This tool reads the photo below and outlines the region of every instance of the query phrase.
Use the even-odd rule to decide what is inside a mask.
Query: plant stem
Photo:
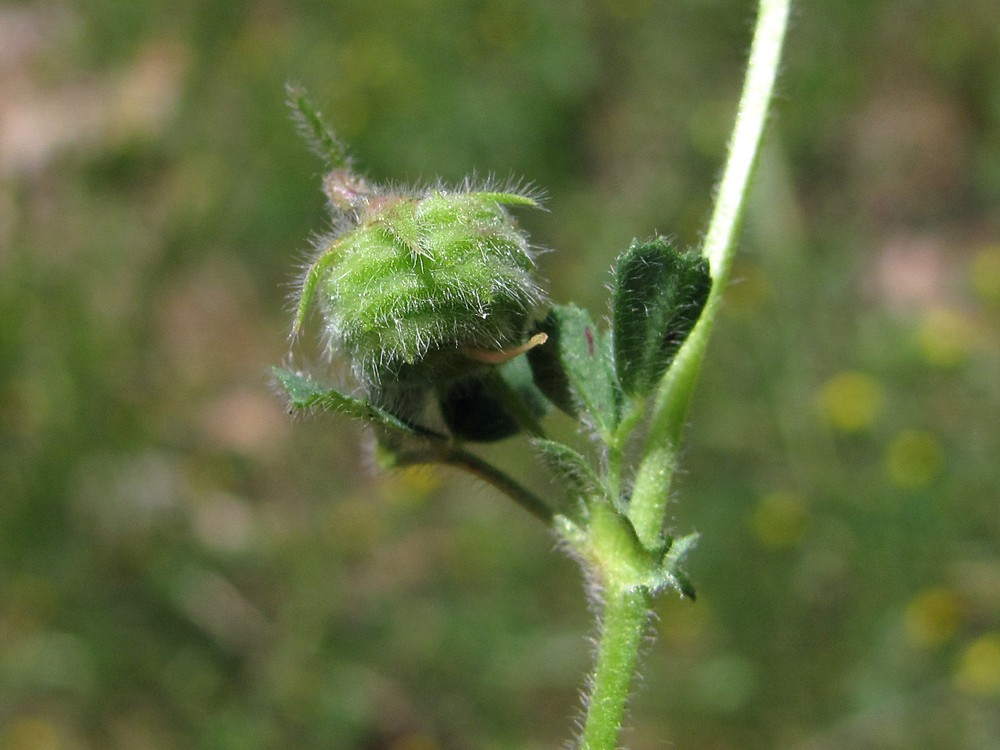
[[[617,740],[622,726],[625,708],[637,662],[640,645],[645,636],[651,596],[645,587],[610,586],[604,593],[602,625],[596,664],[587,705],[587,714],[579,746],[581,750],[611,750],[617,746]]]
[[[726,163],[702,252],[709,262],[713,280],[710,297],[698,323],[656,390],[644,454],[639,466],[628,514],[640,542],[649,551],[661,544],[661,535],[672,476],[674,457],[721,296],[729,277],[735,250],[735,238],[774,87],[789,13],[789,0],[761,0],[743,90]],[[614,581],[606,586],[600,638],[580,750],[612,750],[616,749],[625,707],[647,621],[651,595],[645,587]]]
[[[523,508],[551,527],[553,519],[553,513],[550,507],[538,496],[514,480],[506,473],[472,453],[459,448],[451,448],[441,458],[442,462],[466,470],[510,497]]]
[[[731,269],[736,247],[735,238],[741,217],[751,174],[755,163],[777,74],[788,19],[790,0],[761,0],[743,89],[725,167],[701,254],[709,260],[713,282],[708,301],[697,324],[666,373],[656,391],[644,457],[638,475],[650,478],[633,492],[631,518],[641,541],[658,539],[664,518],[672,472],[651,464],[662,463],[664,450],[672,455],[676,452],[709,337]]]
[[[472,453],[452,444],[436,441],[429,441],[426,448],[409,450],[394,455],[393,468],[426,464],[444,464],[459,468],[475,476],[506,495],[523,508],[550,527],[553,521],[553,511],[540,497],[516,481],[505,472]]]
[[[729,153],[702,251],[709,261],[713,278],[721,288],[727,280],[735,252],[734,238],[741,216],[751,174],[756,161],[778,71],[789,13],[790,0],[761,0],[759,12],[748,62],[746,78],[729,147]]]

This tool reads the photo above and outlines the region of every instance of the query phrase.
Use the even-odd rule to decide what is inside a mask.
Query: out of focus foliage
[[[291,423],[267,380],[268,367],[286,357],[290,286],[324,220],[318,164],[301,145],[282,105],[286,80],[306,83],[375,181],[458,181],[466,174],[524,177],[547,189],[549,213],[523,218],[535,241],[554,250],[541,261],[554,298],[607,314],[608,265],[634,238],[666,233],[682,245],[697,245],[733,114],[753,9],[751,2],[488,0],[295,2],[56,0],[0,8],[0,745],[4,750],[338,748],[381,750],[553,748],[565,737],[589,654],[583,637],[592,626],[573,566],[529,516],[471,481],[444,472],[373,476],[355,427],[335,418]],[[703,532],[691,565],[699,602],[666,601],[633,711],[632,748],[825,750],[835,748],[986,750],[1000,745],[1000,10],[992,0],[801,4],[745,228],[742,254],[696,400],[676,510],[678,530]],[[516,467],[528,461],[500,445],[495,457]],[[307,335],[296,361],[319,360]]]

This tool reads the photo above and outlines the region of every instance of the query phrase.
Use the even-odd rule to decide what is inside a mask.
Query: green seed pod
[[[537,206],[529,196],[500,192],[454,192],[437,189],[419,195],[381,194],[362,183],[343,186],[335,174],[325,187],[332,200],[349,217],[351,226],[328,241],[306,273],[293,328],[297,333],[314,298],[324,318],[326,336],[330,349],[346,354],[359,381],[375,388],[390,383],[407,387],[437,385],[504,358],[504,351],[521,345],[527,317],[544,299],[533,278],[534,256],[527,240],[503,206],[510,205]]]

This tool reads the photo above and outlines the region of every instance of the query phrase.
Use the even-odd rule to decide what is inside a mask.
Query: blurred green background
[[[594,628],[576,569],[533,518],[474,481],[443,470],[375,477],[357,426],[335,418],[290,421],[269,380],[268,366],[288,360],[289,295],[314,235],[327,229],[318,163],[294,134],[283,101],[286,80],[305,84],[374,180],[402,183],[485,175],[524,178],[548,191],[547,213],[519,213],[536,244],[553,249],[540,262],[554,300],[574,300],[604,316],[611,260],[633,239],[658,231],[694,247],[703,231],[735,106],[754,9],[750,1],[302,0],[51,1],[0,6],[0,747],[4,750],[338,748],[365,750],[520,750],[558,747],[570,735]],[[698,603],[664,598],[631,716],[633,750],[977,749],[1000,748],[1000,9],[994,1],[855,2],[798,4],[777,103],[749,207],[737,269],[694,404],[674,511],[676,529],[704,534],[690,564]],[[293,357],[335,375],[308,336]],[[500,444],[490,456],[523,468],[524,449]],[[546,492],[546,476],[534,471],[525,479]]]

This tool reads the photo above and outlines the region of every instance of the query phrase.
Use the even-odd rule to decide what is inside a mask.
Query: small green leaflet
[[[617,387],[606,340],[585,310],[573,305],[555,305],[539,326],[539,330],[548,334],[549,338],[546,344],[533,348],[527,355],[538,388],[561,410],[590,424],[607,441],[617,425],[619,400]]]
[[[315,409],[340,413],[356,418],[373,425],[414,435],[428,437],[433,435],[424,428],[409,424],[387,411],[365,400],[350,396],[323,386],[307,375],[275,367],[271,370],[287,394],[291,408],[295,410],[304,410]]]
[[[572,504],[567,510],[566,515],[576,518],[580,509],[584,508],[597,497],[607,497],[607,492],[603,483],[594,472],[587,459],[570,447],[555,441],[535,437],[531,444],[540,460],[558,480]]]
[[[656,386],[697,321],[707,300],[712,283],[707,260],[694,253],[682,253],[671,246],[665,238],[658,237],[646,243],[634,241],[628,251],[619,257],[615,270],[615,286],[613,300],[613,337],[615,366],[622,389],[628,396],[645,396]]]

